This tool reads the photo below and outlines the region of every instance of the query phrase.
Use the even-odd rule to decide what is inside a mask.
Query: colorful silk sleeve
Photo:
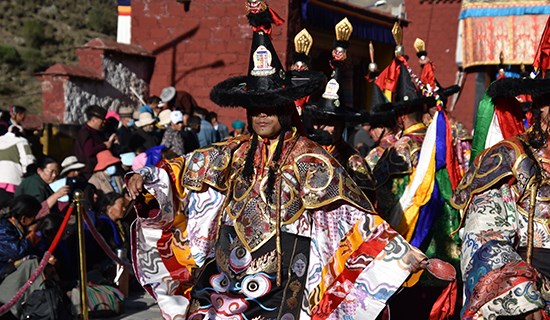
[[[379,216],[368,214],[350,205],[343,205],[336,209],[327,211],[321,210],[312,211],[310,262],[302,314],[301,318],[324,319],[375,319],[384,307],[388,299],[395,293],[410,274],[409,270],[412,263],[417,262],[426,256],[412,247]]]
[[[543,307],[543,302],[536,287],[537,273],[533,268],[525,263],[515,249],[519,242],[518,235],[522,233],[520,229],[522,220],[509,185],[505,184],[498,189],[494,188],[474,196],[469,206],[462,235],[462,252],[461,267],[463,275],[465,300],[462,312],[462,319],[493,319],[499,316],[519,315]]]
[[[164,166],[165,169],[146,167],[138,172],[144,179],[144,186],[147,192],[145,203],[138,204],[140,213],[132,228],[132,250],[135,274],[139,281],[157,301],[165,318],[172,319],[180,318],[184,319],[189,305],[189,293],[194,281],[193,270],[203,265],[206,258],[213,255],[212,245],[216,236],[219,209],[225,197],[213,188],[208,188],[200,192],[187,190],[181,186],[181,165],[173,163]]]

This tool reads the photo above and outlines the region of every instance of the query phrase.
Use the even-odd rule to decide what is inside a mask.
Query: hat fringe
[[[527,79],[507,78],[503,78],[492,83],[487,90],[487,95],[493,99],[500,98],[507,98],[516,97],[522,95],[530,95],[535,98],[547,95],[550,95],[550,79]]]

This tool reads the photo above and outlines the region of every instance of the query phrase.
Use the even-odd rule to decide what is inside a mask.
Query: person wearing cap
[[[273,21],[281,22],[264,1],[247,1],[248,18],[253,28],[249,75],[227,79],[214,87],[209,98],[222,107],[245,107],[252,135],[242,135],[171,161],[160,162],[156,167],[146,167],[126,177],[128,190],[135,201],[138,215],[133,241],[134,266],[139,281],[157,300],[164,317],[196,319],[233,317],[243,319],[375,319],[389,298],[410,274],[428,265],[424,255],[410,245],[377,216],[372,205],[338,162],[317,144],[296,131],[297,112],[294,101],[310,94],[324,85],[324,75],[311,71],[302,74],[303,81],[294,84],[284,71],[268,35]]]
[[[236,137],[243,134],[247,134],[245,131],[245,129],[246,123],[240,120],[234,120],[231,125],[233,129],[234,130],[230,132],[230,137]]]
[[[159,130],[160,136],[162,136],[167,127],[170,125],[170,118],[171,110],[165,109],[160,112],[158,118],[157,126]]]
[[[92,105],[86,108],[85,113],[87,117],[87,121],[80,129],[76,138],[74,148],[74,155],[77,157],[78,161],[86,165],[82,172],[83,176],[87,179],[89,179],[93,173],[97,160],[96,155],[101,151],[110,149],[117,140],[116,134],[112,133],[106,141],[105,141],[101,130],[107,113],[105,108],[96,105]]]
[[[170,86],[162,89],[161,92],[160,96],[161,102],[158,106],[164,109],[170,109],[174,108],[176,100],[176,92],[177,94],[175,87]]]
[[[106,194],[111,192],[122,193],[124,183],[119,171],[119,167],[121,162],[120,158],[115,157],[109,150],[105,150],[97,154],[98,162],[94,169],[94,173],[88,182],[93,185],[99,190]]]
[[[124,174],[131,171],[133,163],[136,157],[136,154],[133,152],[125,152],[127,153],[120,154],[121,164],[122,169]]]
[[[135,122],[133,118],[134,109],[130,107],[123,106],[119,108],[118,113],[120,117],[120,125],[117,131],[117,135],[120,147],[120,152],[124,153],[129,151],[129,146],[128,148],[130,138],[135,130]]]
[[[61,166],[62,169],[59,175],[61,177],[75,177],[79,176],[80,172],[85,166],[85,164],[78,162],[78,159],[74,156],[68,156],[62,161]]]
[[[154,132],[156,120],[149,112],[144,112],[139,114],[139,120],[135,122],[137,128],[135,132],[130,139],[129,146],[130,150],[136,153],[142,152],[150,148],[158,145],[160,140]]]
[[[312,127],[306,128],[309,132],[309,138],[318,143],[340,163],[344,166],[347,172],[362,190],[371,202],[375,203],[375,195],[376,183],[369,167],[360,153],[344,140],[343,135],[347,125],[359,124],[365,118],[362,114],[345,106],[339,84],[346,57],[346,55],[340,53],[346,51],[349,46],[349,39],[353,29],[351,23],[345,18],[336,25],[336,39],[335,48],[332,52],[333,57],[329,64],[333,69],[331,76],[320,99],[305,105],[302,112],[303,123],[311,123]]]
[[[169,117],[170,121],[170,125],[165,131],[162,139],[161,144],[172,151],[179,156],[184,155],[184,143],[183,138],[181,133],[184,126],[183,119],[183,113],[178,110],[171,112]]]

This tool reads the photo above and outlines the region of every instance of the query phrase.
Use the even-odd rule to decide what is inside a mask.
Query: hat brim
[[[503,78],[492,83],[487,90],[487,95],[494,100],[498,98],[510,98],[522,95],[529,95],[533,97],[540,97],[550,95],[550,79],[533,79]]]
[[[288,86],[270,90],[247,90],[246,84],[247,82],[247,76],[242,76],[230,78],[217,84],[212,90],[210,94],[210,99],[215,103],[222,107],[264,108],[285,105],[293,102],[298,99],[312,94],[324,86],[326,78],[322,73],[313,71],[304,71],[300,73],[300,77],[292,77],[290,84]]]
[[[156,121],[154,119],[150,119],[152,120],[140,121],[139,120],[135,122],[135,124],[137,127],[141,127],[152,124]]]
[[[338,109],[333,111],[331,110],[323,110],[319,109],[315,104],[304,106],[303,115],[310,117],[318,122],[324,123],[343,122],[350,124],[357,124],[365,122],[367,117],[365,113],[358,112],[347,108],[341,107]]]
[[[75,163],[70,165],[65,168],[64,167],[60,173],[61,176],[68,172],[73,170],[77,170],[81,169],[85,167],[85,164],[81,163]]]

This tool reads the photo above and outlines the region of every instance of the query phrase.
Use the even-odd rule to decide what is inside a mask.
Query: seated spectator
[[[37,214],[41,207],[40,202],[30,195],[19,195],[10,201],[9,205],[3,209],[0,216],[0,303],[4,304],[8,302],[24,284],[28,281],[31,274],[33,274],[38,267],[38,263],[37,259],[30,256],[33,248],[39,241],[40,239],[36,232],[36,226],[35,222]],[[42,289],[43,279],[39,276],[32,284],[29,290],[24,293],[22,298],[10,310],[14,316],[19,317],[21,309],[21,303],[35,290]]]
[[[42,205],[42,206],[37,216],[38,219],[43,217],[52,212],[59,212],[57,205],[57,201],[62,197],[68,195],[70,188],[66,185],[54,192],[49,185],[54,182],[59,173],[59,166],[55,159],[48,157],[44,157],[38,161],[36,171],[37,172],[25,178],[17,188],[15,192],[15,196],[24,195],[30,195],[39,201]]]
[[[67,156],[63,161],[61,165],[62,169],[60,173],[60,177],[65,177],[70,178],[75,177],[79,177],[82,169],[85,167],[85,164],[78,162],[78,159],[74,156]]]
[[[210,145],[215,142],[218,142],[216,132],[214,128],[210,122],[206,120],[206,116],[208,112],[207,110],[201,107],[195,107],[195,115],[201,119],[199,132],[198,130],[197,135],[200,147],[203,148]]]
[[[136,157],[136,154],[132,152],[128,152],[120,155],[121,160],[122,174],[123,175],[131,171],[132,171],[132,166],[133,162]]]
[[[64,186],[69,186],[69,194],[58,199],[58,206],[60,211],[63,211],[69,203],[71,197],[73,192],[79,189],[83,191],[87,184],[88,184],[86,180],[81,176],[81,172],[85,165],[79,162],[75,156],[69,156],[64,159],[62,163],[62,170],[59,175],[60,178],[49,184],[50,188],[55,192]]]
[[[216,132],[217,137],[217,141],[221,141],[225,140],[229,136],[229,132],[227,127],[224,123],[218,122],[217,114],[215,112],[211,112],[206,116],[206,120],[210,122]]]
[[[171,120],[170,119],[170,115],[172,111],[168,109],[165,109],[160,112],[157,123],[156,130],[154,131],[158,139],[158,141],[161,141],[163,137],[166,130],[170,125]]]
[[[230,134],[231,137],[236,137],[242,134],[246,134],[245,131],[245,124],[243,121],[239,120],[234,120],[231,125],[233,129],[233,130]]]
[[[31,164],[35,162],[35,158],[31,152],[28,140],[21,136],[19,128],[12,125],[9,129],[9,132],[0,137],[0,207],[13,198],[14,193],[16,189],[20,184],[24,175],[27,171],[27,167]]]
[[[157,137],[154,132],[154,125],[156,120],[148,113],[141,113],[139,116],[139,120],[135,123],[137,128],[136,132],[131,136],[130,141],[130,150],[136,153],[140,153],[150,148],[158,145],[160,141]]]
[[[129,232],[129,225],[122,220],[126,211],[125,204],[125,200],[123,194],[113,193],[109,193],[104,196],[101,213],[98,217],[96,228],[113,251],[117,254],[117,250],[121,250],[123,257],[129,260],[130,249]],[[100,284],[110,284],[114,283],[115,277],[115,263],[105,255],[102,258],[98,259],[101,272],[103,279],[91,279],[91,281]],[[128,293],[128,275],[125,280],[116,284],[123,292]]]
[[[188,126],[184,128],[181,133],[182,133],[184,144],[184,153],[189,153],[201,147],[199,141],[198,134],[201,129],[201,119],[196,116],[190,116],[188,120]]]
[[[103,137],[102,128],[107,112],[104,108],[96,105],[93,105],[88,107],[85,111],[87,118],[87,123],[81,127],[76,139],[74,149],[74,154],[80,162],[86,164],[86,166],[83,170],[83,174],[86,179],[89,179],[97,162],[96,154],[101,151],[110,149],[117,140],[116,134],[111,134],[106,142]]]
[[[98,161],[94,169],[94,173],[88,182],[94,185],[99,190],[105,194],[113,192],[120,193],[122,192],[124,184],[122,177],[120,175],[119,165],[122,161],[113,155],[109,150],[105,150],[97,154]]]
[[[169,149],[179,156],[184,155],[184,144],[183,137],[181,134],[183,127],[183,115],[181,111],[177,110],[170,113],[170,125],[164,133],[161,143],[163,145],[168,149]]]

